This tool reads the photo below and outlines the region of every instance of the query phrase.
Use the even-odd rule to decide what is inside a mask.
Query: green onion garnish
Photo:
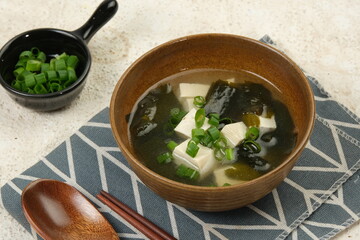
[[[196,142],[194,140],[190,140],[187,145],[186,152],[187,154],[193,158],[195,157],[199,150],[199,147],[198,147]]]
[[[26,68],[24,68],[28,71],[34,72],[36,71],[40,71],[41,67],[41,61],[33,59],[29,59],[31,60],[28,60],[26,64]]]
[[[216,160],[221,161],[223,160],[225,156],[225,152],[224,149],[220,148],[215,148],[214,151],[214,155]]]
[[[162,154],[157,157],[157,159],[158,163],[163,164],[163,163],[167,163],[171,162],[173,157],[172,157],[171,153],[167,152],[166,152]]]
[[[244,140],[244,143],[243,141],[242,145],[245,151],[247,151],[253,153],[259,153],[261,151],[261,147],[258,143],[253,140]]]
[[[217,140],[220,136],[220,131],[215,127],[213,126],[208,129],[207,130],[207,131],[211,137],[213,141]]]
[[[218,139],[214,141],[214,146],[218,148],[224,148],[222,149],[226,148],[227,144],[227,139],[224,137],[219,137]]]
[[[25,83],[26,87],[34,87],[36,85],[36,81],[34,75],[30,74],[31,75],[26,75],[25,78]]]
[[[218,127],[219,125],[219,119],[213,116],[211,116],[208,121],[209,124],[213,126]]]
[[[200,141],[200,143],[204,146],[208,147],[212,147],[213,142],[211,137],[208,132],[209,131],[205,131],[205,135],[204,136]]]
[[[203,138],[205,135],[205,130],[200,128],[195,128],[193,129],[192,130],[192,137],[195,137],[199,139]]]
[[[202,96],[196,96],[195,98],[194,96],[194,100],[193,102],[194,106],[198,107],[199,108],[205,107],[204,106],[206,102],[205,98]]]
[[[74,68],[72,69],[76,69],[77,66],[79,61],[78,57],[74,55],[70,55],[67,59],[66,61],[66,65],[69,67]]]
[[[230,161],[235,159],[234,151],[233,148],[229,148],[225,149],[225,155],[226,159]]]
[[[170,121],[169,119],[170,123],[174,126],[174,129],[180,122],[187,113],[183,111],[182,111],[178,108],[174,108],[170,110]]]
[[[205,109],[201,108],[197,110],[195,116],[195,123],[197,128],[201,128],[203,125],[204,124],[206,115],[205,114]]]
[[[255,140],[259,137],[259,129],[256,127],[250,127],[247,131],[245,135],[246,139]]]
[[[173,141],[169,141],[167,145],[167,147],[171,152],[179,145],[177,143]]]
[[[73,55],[69,56],[65,52],[55,58],[50,59],[50,63],[45,63],[46,59],[46,54],[35,47],[34,47],[29,50],[21,52],[19,56],[19,59],[15,66],[15,70],[13,72],[15,79],[11,82],[11,86],[16,89],[22,91],[35,94],[43,94],[51,92],[59,91],[73,84],[77,79],[75,68],[77,67],[79,60],[77,56]]]
[[[176,175],[182,178],[184,178],[192,180],[196,180],[199,176],[200,175],[199,172],[191,168],[184,166],[186,165],[181,164],[177,169],[176,171]]]

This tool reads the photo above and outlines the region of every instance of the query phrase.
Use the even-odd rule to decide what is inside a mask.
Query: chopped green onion
[[[32,56],[33,58],[33,55],[31,51],[24,51],[20,53],[19,58],[21,60],[27,60],[31,58]]]
[[[67,69],[65,60],[61,58],[56,60],[55,60],[54,64],[56,72],[57,71],[61,70],[65,70]]]
[[[16,77],[21,74],[24,70],[24,68],[23,67],[20,67],[16,68],[13,72],[14,76]]]
[[[164,153],[158,156],[157,159],[158,163],[162,164],[164,163],[168,163],[172,161],[172,157],[171,153],[167,152],[165,153]]]
[[[197,144],[201,143],[200,142],[200,138],[196,137],[192,137],[191,140],[193,141]]]
[[[261,147],[258,143],[253,140],[245,140],[242,144],[243,147],[245,151],[247,151],[253,153],[259,153],[261,151]]]
[[[176,171],[176,175],[182,178],[184,178],[192,180],[197,180],[200,175],[198,171],[194,169],[184,166],[186,165],[181,164],[177,169]]]
[[[233,148],[229,148],[225,149],[225,155],[226,159],[230,161],[235,159],[234,151]]]
[[[173,141],[169,141],[167,145],[167,147],[171,152],[179,145],[177,143]]]
[[[246,139],[256,140],[259,136],[259,129],[256,127],[250,127],[247,131],[245,135]]]
[[[231,124],[233,122],[231,118],[223,118],[219,120],[219,123],[224,124]]]
[[[58,77],[57,72],[53,70],[48,70],[50,71],[46,71],[45,74],[48,80],[51,81],[57,79],[58,79]]]
[[[50,61],[49,66],[49,70],[55,70],[55,63],[56,59],[54,58],[53,57]]]
[[[45,73],[41,73],[34,75],[36,82],[37,83],[43,84],[47,82],[46,78]]]
[[[200,128],[195,128],[193,129],[192,130],[192,137],[196,137],[200,139],[201,138],[205,136],[205,130]]]
[[[223,186],[223,187],[227,186],[231,186],[232,185],[228,183],[224,183]]]
[[[213,142],[211,137],[207,131],[205,131],[205,135],[204,136],[200,141],[200,143],[204,146],[208,147],[212,147]]]
[[[213,117],[219,120],[220,118],[220,114],[216,113],[210,113],[208,117],[210,118]]]
[[[178,108],[174,108],[170,110],[170,115],[171,117],[169,121],[170,121],[170,123],[174,125],[174,129],[176,127],[187,113],[183,111],[182,111]],[[69,77],[70,79],[70,74]]]
[[[41,66],[41,70],[39,70],[43,73],[50,70],[50,64],[48,63],[42,63]]]
[[[214,139],[214,141],[217,140],[220,136],[220,131],[215,127],[213,126],[208,129],[207,130],[207,131],[211,137],[213,141]]]
[[[40,50],[36,47],[32,47],[30,50],[33,56],[36,57],[37,57],[40,52]]]
[[[45,87],[41,84],[36,84],[34,88],[35,89],[33,89],[36,94],[44,94],[48,93],[48,92]]]
[[[219,125],[219,119],[213,116],[212,115],[208,121],[209,124],[213,126],[218,127]]]
[[[33,59],[31,59],[27,61],[26,66],[26,70],[28,71],[32,71],[32,72],[36,71],[40,71],[41,67],[41,61]]]
[[[15,68],[15,69],[18,68],[22,67],[23,68],[27,67],[26,66],[26,64],[27,60],[20,60],[16,63]]]
[[[17,80],[13,81],[12,80],[11,86],[16,89],[19,90],[21,90],[21,82]]]
[[[74,55],[71,55],[67,58],[66,63],[67,67],[72,67],[70,68],[76,69],[77,66],[79,61],[78,57]]]
[[[36,81],[34,75],[32,74],[28,74],[30,75],[26,75],[25,78],[25,83],[26,87],[34,87],[36,85]]]
[[[58,70],[57,73],[60,81],[67,81],[68,79],[68,71],[66,70]]]
[[[225,152],[224,149],[220,148],[215,148],[214,151],[214,155],[216,160],[221,161],[223,160],[225,156]]]
[[[205,98],[202,96],[196,96],[195,98],[194,96],[194,100],[193,102],[194,106],[198,107],[199,108],[205,107],[204,106],[206,102]]]
[[[15,79],[23,82],[25,81],[25,77],[28,75],[32,74],[32,73],[26,70],[23,71],[16,77],[17,78]]]
[[[206,115],[205,114],[205,109],[201,108],[197,110],[195,116],[195,123],[197,128],[201,128],[203,125],[204,124]]]
[[[77,79],[76,73],[74,69],[70,68],[67,68],[68,73],[68,77],[69,81],[76,81]]]
[[[218,148],[226,148],[227,144],[227,139],[224,137],[219,137],[218,139],[214,141],[214,146]]]
[[[64,52],[61,54],[56,56],[55,58],[58,59],[62,59],[67,60],[69,56]]]
[[[39,52],[39,53],[36,58],[38,60],[42,62],[43,64],[46,60],[46,54],[43,52]]]
[[[199,150],[199,147],[198,147],[196,142],[194,140],[190,140],[187,145],[186,152],[187,154],[193,158],[196,156]]]
[[[61,85],[57,83],[50,83],[49,86],[50,84],[49,90],[50,88],[50,92],[57,92],[62,90],[63,89]]]
[[[59,91],[73,84],[78,79],[75,70],[79,62],[78,56],[72,55],[70,56],[65,53],[63,53],[54,58],[50,59],[49,63],[45,63],[47,55],[36,47],[34,47],[29,50],[20,53],[18,61],[15,66],[15,70],[13,72],[15,79],[11,82],[11,86],[15,89],[30,93],[43,94],[43,93]]]

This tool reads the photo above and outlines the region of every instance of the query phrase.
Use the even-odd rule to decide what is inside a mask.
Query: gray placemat
[[[39,178],[57,179],[71,184],[91,200],[111,223],[122,239],[145,239],[144,235],[130,225],[94,197],[102,189],[109,192],[155,223],[161,226],[177,238],[182,239],[310,239],[318,238],[327,239],[359,219],[360,209],[358,202],[360,195],[360,182],[358,170],[360,165],[360,120],[345,107],[331,98],[313,77],[307,76],[315,95],[317,113],[314,131],[310,140],[298,162],[285,181],[269,194],[255,203],[239,209],[218,213],[208,213],[192,211],[166,201],[155,194],[145,186],[131,170],[113,138],[109,122],[109,111],[107,107],[96,115],[69,138],[36,164],[2,187],[0,198],[7,211],[36,238],[40,239],[27,222],[21,210],[20,197],[23,188],[30,182]],[[274,45],[273,41],[266,35],[261,41]]]

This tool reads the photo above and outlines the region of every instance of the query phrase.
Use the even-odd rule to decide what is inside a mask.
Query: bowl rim
[[[0,52],[0,61],[2,60],[2,56],[8,49],[15,40],[27,35],[28,34],[38,33],[45,32],[54,32],[61,35],[65,36],[69,38],[72,38],[81,44],[83,48],[88,56],[85,66],[84,70],[75,82],[71,85],[64,89],[60,91],[50,93],[42,94],[33,94],[21,91],[14,88],[8,83],[6,82],[1,73],[0,74],[0,83],[6,90],[8,92],[14,95],[21,97],[36,99],[51,98],[61,96],[73,91],[73,90],[82,85],[82,83],[86,80],[87,76],[90,71],[92,63],[92,59],[90,51],[85,42],[75,34],[69,31],[64,30],[55,28],[37,28],[20,33],[15,36],[9,40],[1,47]]]
[[[284,53],[272,46],[251,38],[233,34],[223,33],[201,33],[181,37],[165,42],[147,51],[133,62],[125,71],[121,76],[115,87],[111,98],[109,116],[110,114],[110,122],[113,134],[117,143],[121,149],[121,151],[131,158],[132,163],[139,167],[149,175],[154,175],[162,182],[175,188],[188,189],[186,190],[196,192],[200,191],[213,192],[220,192],[227,191],[227,189],[234,189],[254,185],[268,178],[273,174],[280,171],[287,165],[292,163],[291,159],[298,156],[305,147],[311,135],[315,122],[315,102],[313,92],[309,82],[305,75],[298,65]],[[305,133],[305,137],[298,142],[298,147],[294,149],[284,160],[282,163],[272,170],[252,180],[239,184],[227,186],[219,186],[215,187],[192,185],[179,182],[166,178],[145,166],[126,148],[119,133],[119,131],[115,123],[114,107],[116,96],[126,77],[138,63],[158,50],[177,43],[180,42],[201,38],[210,38],[208,37],[221,38],[235,38],[251,42],[274,52],[279,55],[291,64],[304,81],[304,87],[309,94],[310,109],[309,113],[310,121]]]

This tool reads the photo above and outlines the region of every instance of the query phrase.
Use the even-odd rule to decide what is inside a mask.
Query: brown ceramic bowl
[[[201,34],[181,38],[163,44],[151,50],[142,56],[131,65],[122,76],[116,86],[113,93],[110,106],[110,117],[112,130],[116,140],[127,160],[136,174],[147,186],[164,199],[185,207],[201,211],[221,211],[235,209],[251,203],[261,198],[270,192],[281,183],[291,170],[302,152],[310,136],[314,123],[315,110],[313,94],[306,78],[298,66],[290,59],[282,53],[275,49],[258,41],[239,36],[223,34]],[[292,117],[298,134],[297,143],[290,155],[277,168],[258,178],[242,184],[223,187],[203,187],[184,184],[167,179],[149,169],[138,159],[129,139],[128,125],[126,117],[131,111],[138,98],[150,87],[159,81],[169,76],[185,70],[200,68],[232,70],[244,70],[252,72],[261,76],[273,83],[284,95],[284,99]]]

